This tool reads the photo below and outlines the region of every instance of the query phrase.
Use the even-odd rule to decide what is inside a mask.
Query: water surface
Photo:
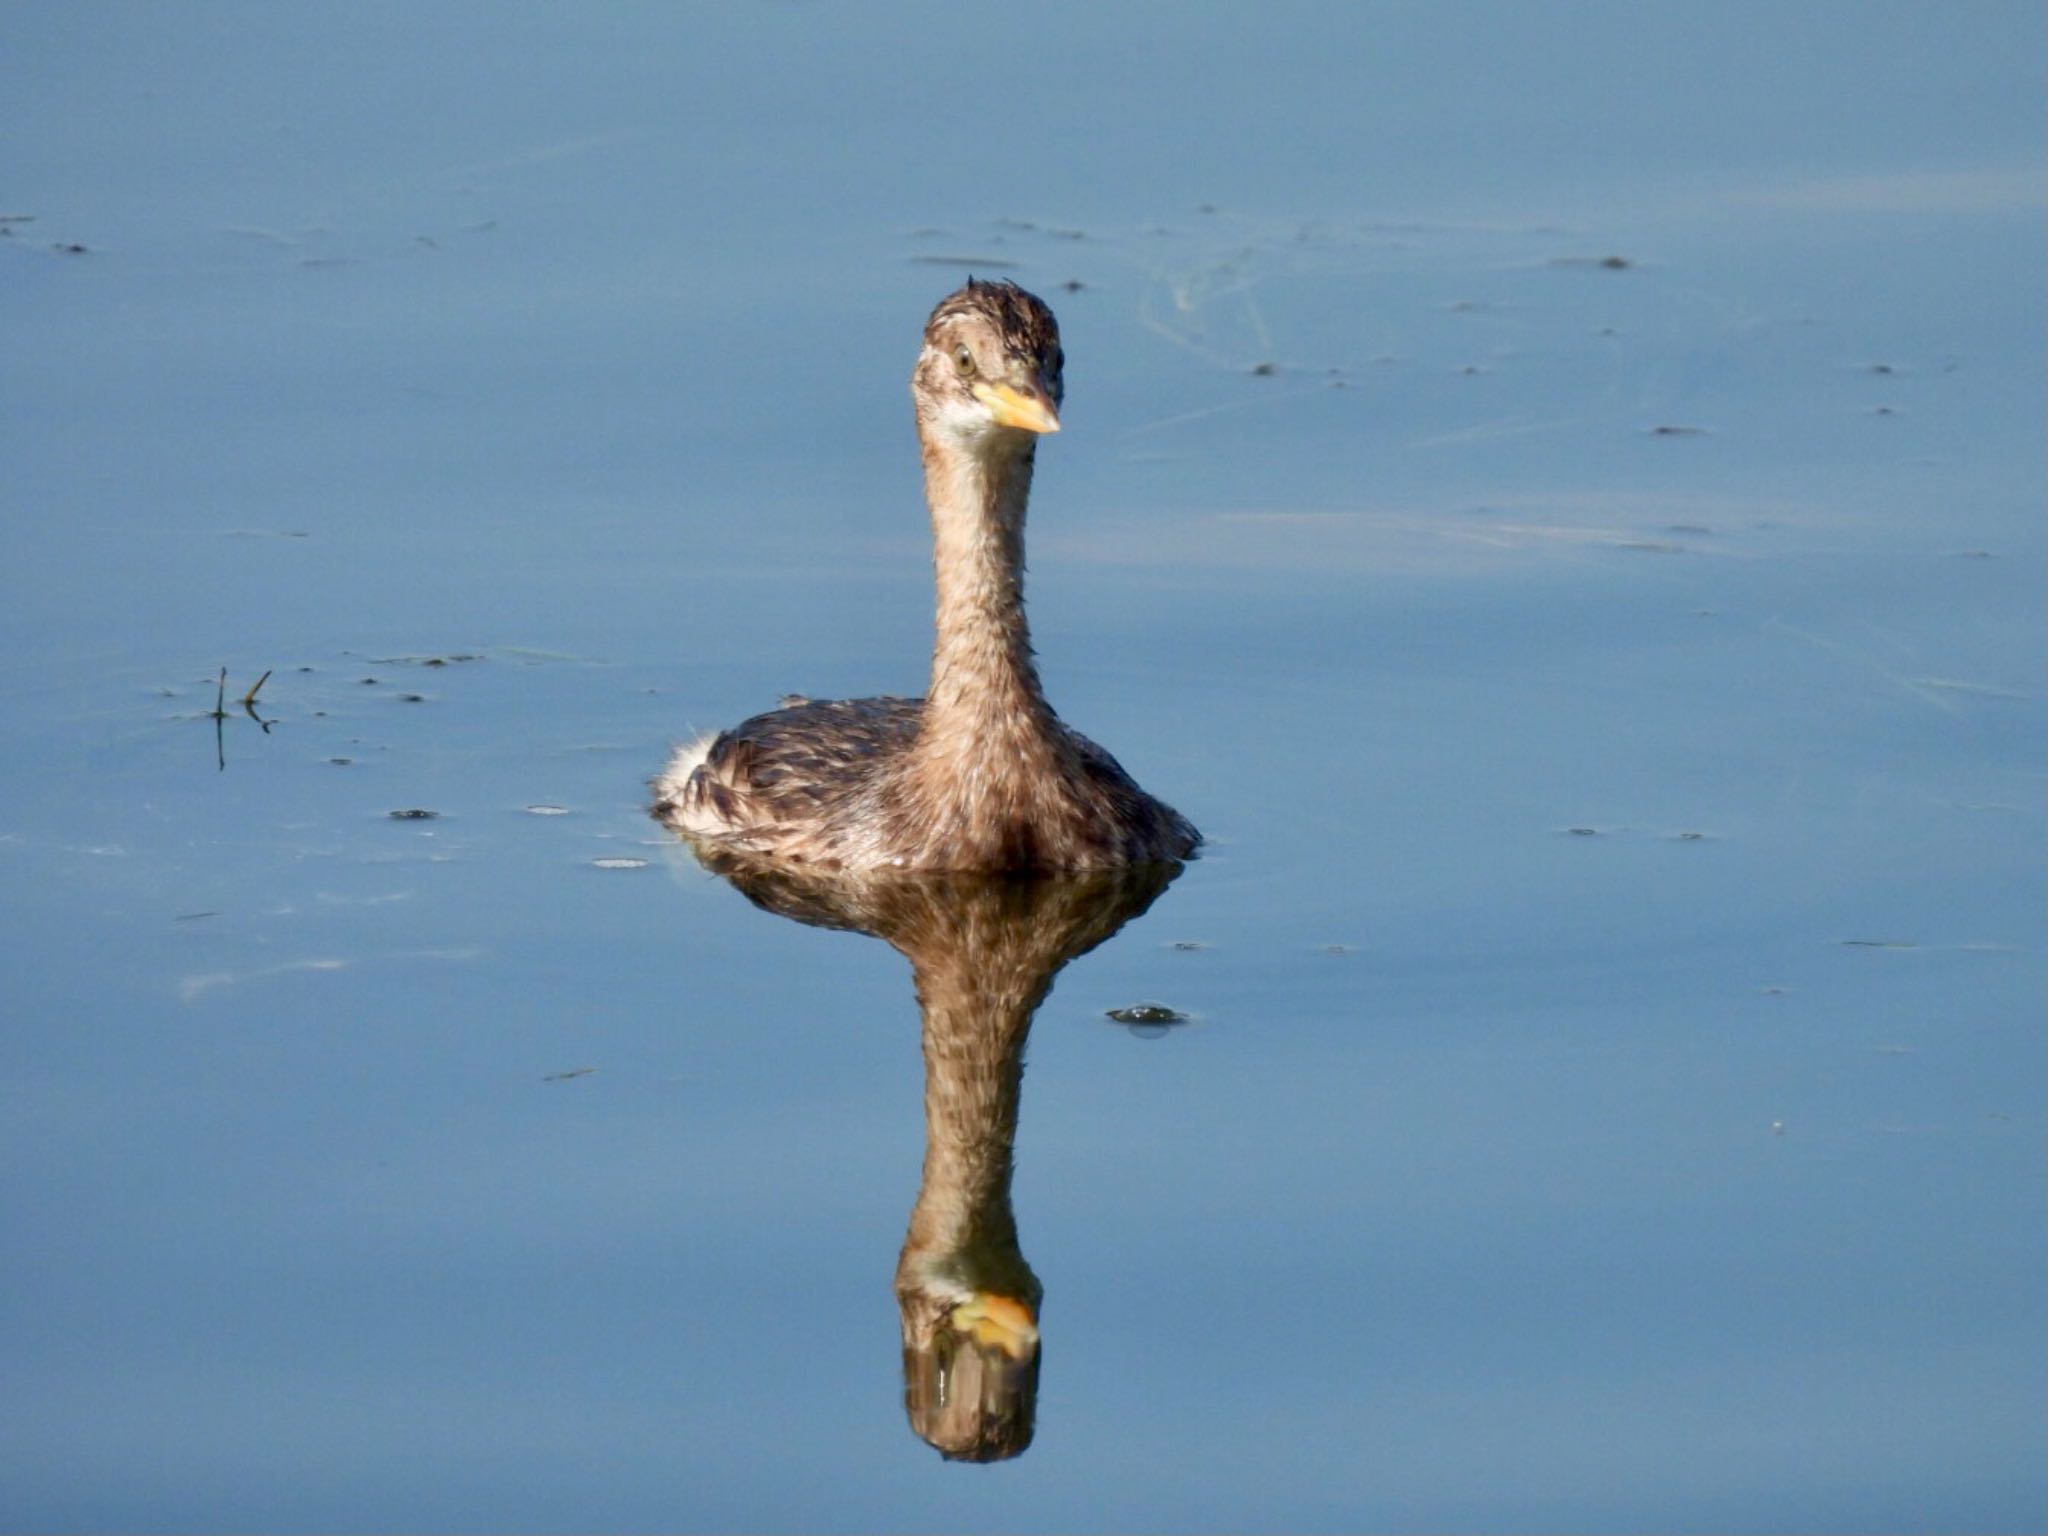
[[[9,557],[0,564],[0,949],[7,975],[0,1517],[13,1529],[2021,1529],[2043,1523],[2043,37],[2033,8],[1743,7],[1694,16],[1599,6],[1052,12],[1030,22],[929,7],[689,6],[575,15],[456,6],[312,13],[230,6],[16,14],[0,260]],[[1031,1022],[1010,1192],[1020,1250],[1045,1290],[1030,1447],[993,1465],[949,1464],[912,1430],[892,1283],[926,1148],[920,1012],[905,959],[871,938],[778,920],[705,872],[644,816],[644,784],[673,741],[804,693],[917,692],[930,639],[925,537],[904,385],[925,311],[972,267],[1047,295],[1071,356],[1066,430],[1042,452],[1031,542],[1035,637],[1059,709],[1206,830],[1208,852],[1110,940],[1070,961]],[[1142,1001],[1189,1017],[1141,1031],[1104,1015]]]

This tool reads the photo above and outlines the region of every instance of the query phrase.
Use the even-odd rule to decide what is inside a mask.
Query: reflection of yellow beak
[[[982,1292],[953,1309],[949,1319],[953,1327],[969,1335],[979,1344],[998,1348],[1011,1359],[1022,1359],[1037,1346],[1039,1335],[1030,1307],[1018,1299],[989,1292]]]
[[[1041,433],[1057,432],[1061,427],[1049,396],[1040,385],[1034,384],[1027,392],[1007,385],[978,382],[972,386],[974,395],[989,409],[993,418],[999,425]]]

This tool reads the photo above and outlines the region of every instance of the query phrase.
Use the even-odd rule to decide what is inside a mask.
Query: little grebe
[[[924,871],[1082,870],[1185,859],[1198,847],[1200,835],[1186,819],[1139,788],[1110,754],[1060,721],[1041,693],[1023,606],[1023,531],[1037,439],[1059,429],[1063,359],[1056,321],[1045,303],[1012,283],[970,281],[938,305],[927,324],[911,384],[935,543],[937,635],[928,696],[820,702],[800,698],[679,750],[655,783],[655,816],[690,839],[756,855],[843,869],[896,868]]]

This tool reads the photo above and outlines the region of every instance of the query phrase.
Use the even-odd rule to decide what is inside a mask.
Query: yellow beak
[[[1050,399],[1043,386],[1036,383],[1027,391],[1003,384],[977,382],[972,386],[974,395],[989,409],[993,418],[999,425],[1041,433],[1050,433],[1060,431],[1060,424]]]
[[[1036,1348],[1040,1336],[1030,1306],[1018,1299],[989,1292],[979,1292],[969,1301],[956,1306],[949,1317],[953,1327],[972,1336],[977,1343],[997,1348],[1012,1359],[1023,1359]]]

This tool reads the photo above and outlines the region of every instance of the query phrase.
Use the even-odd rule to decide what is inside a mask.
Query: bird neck
[[[928,1270],[949,1274],[975,1288],[1037,1301],[1038,1284],[1021,1252],[1010,1197],[1025,1045],[1035,1009],[1049,991],[1054,967],[1009,965],[984,942],[912,957],[924,1028],[926,1151],[920,1187],[899,1265],[899,1287],[917,1289]]]
[[[988,740],[991,727],[1042,734],[1050,718],[1034,665],[1023,603],[1024,529],[1036,441],[1024,433],[1004,433],[978,451],[928,438],[924,454],[927,496],[933,522],[937,595],[935,651],[926,708],[928,735],[949,745]]]

